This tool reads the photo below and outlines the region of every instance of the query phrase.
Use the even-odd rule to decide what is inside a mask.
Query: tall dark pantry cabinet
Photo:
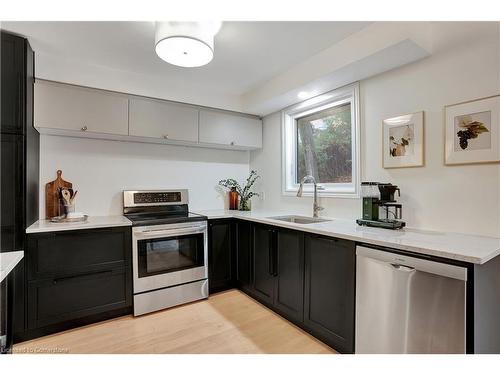
[[[27,39],[1,30],[0,57],[1,76],[0,101],[0,111],[1,115],[0,130],[1,150],[0,163],[1,167],[0,186],[0,228],[0,251],[4,252],[24,250],[25,242],[25,229],[38,219],[39,173],[39,134],[33,126],[34,59],[34,54]],[[16,340],[16,335],[22,333],[25,329],[25,268],[23,260],[9,277],[7,285],[9,289],[7,304],[7,309],[2,309],[10,312],[14,319],[8,319],[3,329],[7,329],[7,338]],[[14,326],[9,326],[11,320]]]

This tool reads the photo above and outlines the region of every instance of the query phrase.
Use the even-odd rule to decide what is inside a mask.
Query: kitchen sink
[[[293,215],[287,215],[289,216],[284,216],[268,217],[268,219],[278,220],[288,222],[299,224],[311,224],[315,223],[331,221],[332,220],[325,219]]]

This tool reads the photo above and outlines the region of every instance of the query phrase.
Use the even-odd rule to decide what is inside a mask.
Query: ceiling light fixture
[[[208,21],[206,22],[156,22],[155,41],[155,49],[158,56],[165,61],[171,64],[183,67],[199,67],[207,64],[213,59],[214,51],[214,38],[221,26],[221,22]]]

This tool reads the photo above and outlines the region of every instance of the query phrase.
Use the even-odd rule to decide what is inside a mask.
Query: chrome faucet
[[[312,182],[314,185],[314,191],[313,210],[313,217],[317,218],[318,217],[318,213],[319,211],[324,209],[324,208],[318,205],[317,198],[317,185],[316,181],[314,177],[310,175],[307,175],[301,180],[298,192],[297,193],[297,197],[301,197],[302,196],[303,188],[303,184],[307,182]]]

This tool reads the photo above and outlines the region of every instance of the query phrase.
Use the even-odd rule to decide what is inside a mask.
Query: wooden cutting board
[[[60,198],[59,191],[60,188],[72,188],[72,183],[62,179],[62,171],[57,169],[57,178],[53,181],[46,184],[45,191],[46,218],[51,218],[63,214],[64,207],[62,202]]]

